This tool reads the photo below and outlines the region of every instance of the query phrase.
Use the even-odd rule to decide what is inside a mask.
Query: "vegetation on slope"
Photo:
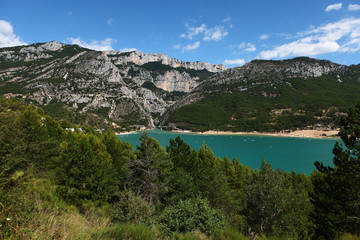
[[[237,159],[219,158],[204,144],[197,152],[179,137],[170,141],[166,149],[162,148],[158,142],[145,134],[141,136],[140,145],[133,149],[130,144],[121,141],[109,130],[102,134],[96,133],[90,128],[80,128],[67,122],[53,120],[40,109],[11,99],[0,98],[0,239],[7,239],[286,239],[346,239],[358,239],[360,214],[358,210],[360,191],[357,183],[360,170],[359,138],[360,104],[349,112],[349,117],[343,120],[341,135],[347,151],[337,144],[334,149],[334,168],[317,163],[317,169],[311,177],[293,172],[289,173],[274,169],[266,162],[256,171],[242,165]]]
[[[283,83],[250,85],[245,83],[240,83],[228,85],[224,85],[209,86],[206,90],[204,99],[177,109],[167,122],[172,123],[181,128],[199,131],[212,130],[212,129],[232,131],[278,131],[292,129],[311,127],[318,125],[325,127],[335,127],[339,126],[339,120],[349,106],[349,104],[355,104],[359,97],[360,89],[360,85],[358,81],[353,78],[345,76],[341,76],[341,83],[336,76],[329,75],[321,77],[308,79],[288,79]]]

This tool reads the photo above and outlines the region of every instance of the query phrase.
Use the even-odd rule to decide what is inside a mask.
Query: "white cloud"
[[[27,43],[23,42],[21,38],[18,36],[16,36],[13,30],[11,23],[4,20],[0,20],[0,47],[8,47],[22,45],[27,45]]]
[[[175,50],[176,49],[181,49],[181,44],[177,44],[173,46]]]
[[[232,20],[231,17],[227,17],[223,19],[223,21],[224,23],[229,22]]]
[[[228,35],[228,33],[226,29],[222,26],[216,26],[213,28],[207,29],[205,32],[205,34],[203,40],[208,41],[218,41],[222,39]]]
[[[358,4],[349,4],[348,6],[348,10],[351,11],[360,11],[360,5]]]
[[[186,51],[195,50],[200,47],[200,41],[198,41],[192,44],[189,44],[182,48],[183,51]]]
[[[112,18],[111,18],[107,20],[107,24],[108,26],[112,26],[112,25],[114,21]]]
[[[124,48],[119,51],[121,52],[130,52],[137,51],[137,49],[135,48]]]
[[[269,38],[269,35],[267,34],[263,34],[259,36],[260,41],[261,40],[265,40]]]
[[[191,40],[196,36],[206,31],[207,28],[205,24],[200,25],[202,26],[196,27],[191,27],[187,24],[186,23],[187,30],[188,28],[188,33],[186,34],[181,34],[180,37],[185,38]]]
[[[338,3],[336,4],[332,4],[327,6],[325,10],[327,12],[335,10],[340,10],[342,7],[342,3]]]
[[[255,45],[251,43],[242,43],[237,47],[240,49],[242,49],[247,52],[255,52],[257,50]]]
[[[227,59],[225,60],[224,60],[223,64],[226,65],[235,65],[240,66],[245,64],[247,62],[243,59]]]
[[[89,43],[82,40],[78,37],[79,38],[70,38],[72,37],[66,39],[72,44],[76,44],[83,47],[96,50],[103,51],[109,50],[113,50],[112,46],[111,45],[116,42],[116,40],[111,38],[107,38],[103,40],[93,40]]]
[[[360,50],[360,18],[346,18],[348,19],[343,19],[337,22],[327,24],[319,27],[315,27],[308,31],[298,34],[301,38],[289,43],[278,46],[271,50],[263,51],[259,54],[260,58],[268,59],[275,58],[281,58],[297,56],[315,56],[323,54],[338,52],[355,52]]]
[[[208,41],[218,41],[222,39],[228,35],[228,31],[226,30],[224,26],[220,25],[212,28],[208,28],[205,24],[202,24],[198,27],[191,27],[187,24],[186,23],[187,33],[181,34],[180,37],[185,39],[192,40],[197,36],[201,36],[203,40]]]

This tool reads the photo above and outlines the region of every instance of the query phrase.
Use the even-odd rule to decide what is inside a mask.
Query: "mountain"
[[[163,116],[160,124],[175,126],[180,128],[201,131],[214,129],[232,131],[277,131],[291,129],[317,128],[326,129],[336,128],[339,118],[345,114],[347,108],[360,99],[360,65],[346,66],[323,60],[301,57],[288,60],[276,61],[255,60],[243,66],[219,72],[200,84],[187,95],[169,108]]]
[[[134,128],[162,126],[203,131],[212,129],[232,131],[274,131],[309,128],[317,128],[328,129],[337,127],[339,118],[344,115],[349,106],[355,103],[360,98],[360,65],[345,66],[328,61],[302,57],[281,61],[255,60],[241,67],[228,69],[224,66],[201,62],[184,62],[170,57],[164,54],[148,54],[139,52],[99,51],[90,50],[76,45],[68,45],[55,42],[44,43],[0,49],[0,94],[10,97],[16,97],[41,106],[47,112],[59,118],[66,118],[74,122],[97,127],[112,126],[116,128]]]
[[[17,97],[42,106],[45,110],[61,117],[66,117],[76,122],[87,123],[97,126],[110,125],[132,126],[136,125],[153,127],[158,117],[164,113],[166,109],[182,96],[199,85],[201,81],[217,72],[225,70],[226,66],[210,64],[203,62],[185,62],[169,57],[164,54],[147,54],[137,51],[129,52],[107,51],[103,52],[90,50],[74,45],[66,45],[54,41],[46,43],[0,49],[0,94],[4,94],[9,97]]]

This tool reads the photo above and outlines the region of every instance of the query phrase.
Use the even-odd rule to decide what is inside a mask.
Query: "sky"
[[[21,0],[0,0],[0,48],[5,47],[53,41],[69,44],[76,44],[90,49],[101,50],[131,51],[136,50],[146,53],[164,53],[171,57],[190,62],[203,61],[215,64],[223,64],[229,67],[241,66],[254,59],[287,59],[302,56],[324,59],[347,65],[360,64],[360,0],[341,1],[319,0],[212,0],[167,0],[116,0],[87,1],[77,0],[45,0]]]

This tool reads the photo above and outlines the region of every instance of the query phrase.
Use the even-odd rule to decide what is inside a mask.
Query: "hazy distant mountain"
[[[56,116],[84,124],[87,123],[94,126],[116,125],[125,126],[144,126],[165,125],[196,130],[207,130],[212,129],[241,131],[271,131],[295,128],[316,127],[328,128],[335,127],[337,119],[344,114],[345,110],[360,98],[360,65],[346,66],[327,61],[307,58],[298,58],[281,61],[253,61],[241,67],[227,69],[223,66],[202,62],[185,62],[169,57],[164,54],[145,54],[140,52],[94,51],[74,45],[67,45],[56,42],[46,43],[0,49],[0,93],[9,97],[18,97],[42,106],[47,111]]]

